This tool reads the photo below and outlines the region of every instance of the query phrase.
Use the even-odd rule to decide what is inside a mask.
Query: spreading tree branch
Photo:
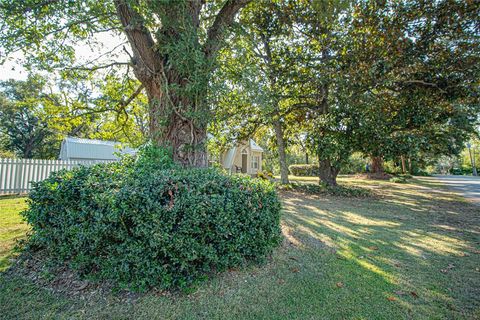
[[[140,94],[144,87],[144,86],[142,83],[131,96],[126,100],[121,102],[120,104],[122,107],[126,107],[127,106]]]
[[[207,33],[207,39],[205,43],[204,50],[208,59],[214,56],[220,48],[221,44],[221,40],[223,36],[225,29],[229,27],[233,23],[235,16],[241,8],[242,8],[253,0],[227,0],[217,15],[212,25],[209,29]]]
[[[117,10],[117,14],[124,28],[124,31],[132,48],[134,59],[133,63],[137,66],[137,72],[146,72],[140,67],[144,67],[150,75],[155,74],[161,70],[161,59],[155,51],[155,43],[151,34],[145,26],[143,17],[137,12],[124,0],[114,0]]]

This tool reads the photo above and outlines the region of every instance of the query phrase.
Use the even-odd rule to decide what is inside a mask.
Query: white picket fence
[[[32,159],[16,159],[0,158],[0,195],[9,194],[21,194],[26,193],[32,188],[31,181],[37,182],[45,179],[53,172],[63,169],[71,169],[80,165],[91,165],[102,162],[112,162],[110,161],[95,160],[93,161],[74,161],[54,160]]]

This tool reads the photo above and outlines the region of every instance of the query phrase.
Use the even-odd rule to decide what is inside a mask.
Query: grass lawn
[[[354,199],[307,195],[290,192],[282,192],[284,207],[282,223],[285,241],[266,265],[231,271],[214,277],[189,295],[176,293],[171,294],[149,293],[129,302],[114,293],[103,297],[93,292],[88,295],[66,296],[38,287],[27,280],[0,274],[0,318],[14,319],[23,318],[37,319],[41,318],[188,319],[425,319],[480,318],[480,208],[469,203],[429,180],[414,179],[410,184],[398,184],[341,177],[340,183],[375,189],[380,196],[370,199]],[[1,264],[5,266],[14,238],[21,236],[27,230],[16,213],[23,208],[23,199],[0,199],[0,244]],[[304,183],[315,183],[314,178],[303,178]]]
[[[5,270],[9,264],[9,260],[13,258],[13,250],[17,239],[24,237],[28,229],[27,225],[23,222],[21,217],[18,213],[26,208],[25,198],[11,197],[1,197],[0,200],[0,272]]]

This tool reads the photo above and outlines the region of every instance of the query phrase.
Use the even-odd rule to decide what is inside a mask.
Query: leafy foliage
[[[290,173],[296,176],[318,176],[318,174],[319,166],[315,164],[296,164],[294,165],[290,165],[289,168]]]
[[[43,115],[42,104],[42,92],[45,86],[45,79],[38,76],[30,76],[27,81],[16,81],[12,80],[6,81],[0,83],[0,135],[2,142],[3,148],[11,154],[24,158],[52,158],[58,155],[58,151],[60,146],[58,135],[49,128],[49,120]]]
[[[390,182],[397,183],[406,183],[407,181],[408,180],[404,177],[400,176],[395,176],[397,177],[393,177],[389,179]]]
[[[478,122],[478,86],[475,82],[480,70],[478,66],[479,52],[477,27],[474,16],[478,16],[480,9],[478,3],[468,2],[434,1],[429,2],[415,1],[385,2],[359,1],[345,11],[338,23],[324,25],[318,18],[306,16],[305,25],[315,26],[319,24],[325,28],[306,28],[313,44],[319,38],[322,30],[330,28],[331,32],[325,34],[328,45],[316,49],[319,54],[327,51],[329,58],[316,66],[327,76],[329,111],[316,116],[308,132],[311,150],[335,168],[344,166],[349,154],[357,150],[371,157],[397,160],[401,157],[414,161],[458,153]],[[326,80],[318,78],[319,85],[324,84]]]
[[[64,261],[81,274],[98,279],[109,279],[121,286],[141,290],[154,286],[162,288],[187,287],[204,278],[209,273],[240,265],[248,260],[260,261],[280,242],[280,203],[273,184],[260,179],[254,179],[244,176],[227,176],[214,169],[180,169],[171,166],[172,160],[159,161],[155,164],[149,163],[148,158],[164,153],[149,147],[143,150],[145,158],[138,161],[128,157],[119,163],[103,164],[54,173],[48,179],[36,184],[29,197],[29,209],[22,214],[33,229],[29,244],[44,248],[51,261]]]
[[[368,190],[363,188],[348,186],[338,186],[340,185],[332,186],[328,186],[324,184],[320,184],[300,183],[293,182],[285,185],[278,185],[279,190],[298,191],[310,194],[320,194],[337,196],[342,197],[356,197],[360,198],[369,197],[373,194]]]
[[[136,147],[144,143],[147,135],[146,100],[145,96],[140,96],[134,101],[126,103],[127,96],[131,95],[138,84],[134,81],[122,80],[113,76],[109,76],[102,81],[96,81],[81,83],[74,81],[64,81],[53,85],[48,78],[34,74],[30,74],[26,81],[9,80],[0,83],[0,144],[4,150],[24,158],[31,158],[54,159],[58,157],[61,140],[66,136],[73,136],[124,142]],[[60,92],[51,88],[57,84]],[[97,95],[95,99],[90,99],[93,92]],[[92,85],[94,89],[89,88],[88,84]]]
[[[99,72],[104,72],[102,76],[106,78],[120,70],[124,71],[122,78],[135,77],[139,83],[136,90],[130,90],[129,85],[132,81],[125,81],[121,89],[111,93],[112,98],[121,97],[124,89],[132,92],[127,99],[123,99],[119,104],[124,107],[139,97],[140,91],[145,91],[148,102],[148,135],[158,145],[171,147],[175,161],[184,165],[205,166],[207,161],[205,145],[207,126],[211,118],[210,108],[207,97],[211,75],[216,67],[216,57],[228,28],[233,24],[236,14],[252,0],[223,1],[177,0],[147,1],[124,0],[98,1],[45,1],[27,0],[23,1],[5,0],[0,7],[1,34],[0,43],[2,56],[21,50],[26,58],[28,66],[50,71],[60,71],[65,78],[86,79]],[[82,62],[75,49],[78,45],[89,46],[92,52],[100,52],[94,57]],[[122,42],[112,48],[105,49],[111,42],[108,35]],[[125,112],[120,118],[125,124],[129,115]],[[108,85],[105,91],[111,91]],[[124,44],[129,44],[129,51]]]

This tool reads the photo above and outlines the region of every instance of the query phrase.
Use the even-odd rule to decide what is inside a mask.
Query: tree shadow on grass
[[[98,301],[82,300],[49,293],[45,290],[21,280],[0,279],[0,307],[9,315],[21,314],[26,318],[54,317],[73,318],[217,319],[324,319],[473,318],[479,314],[480,274],[475,269],[479,264],[479,225],[477,208],[459,200],[447,192],[430,186],[378,182],[375,189],[381,196],[373,198],[363,199],[311,196],[290,192],[281,193],[284,205],[282,223],[285,240],[283,245],[275,251],[267,264],[229,271],[215,276],[201,285],[195,293],[188,295],[165,295],[153,291],[131,303],[120,302],[111,297],[101,296]]]
[[[285,211],[284,222],[290,230],[295,230],[293,235],[305,250],[317,250],[320,246],[311,244],[318,241],[341,257],[346,264],[354,263],[356,267],[363,272],[362,276],[373,272],[390,285],[383,287],[385,295],[393,294],[393,299],[405,312],[428,317],[470,317],[479,310],[480,304],[476,299],[480,294],[480,275],[477,268],[479,261],[480,225],[477,206],[460,201],[447,191],[428,186],[404,185],[384,183],[382,197],[377,199],[367,199],[325,198],[288,193],[284,194]],[[371,292],[380,293],[372,285]],[[335,267],[342,268],[341,263]]]

